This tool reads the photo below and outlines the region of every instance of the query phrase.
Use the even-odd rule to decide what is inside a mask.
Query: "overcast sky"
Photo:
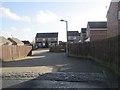
[[[71,31],[81,31],[81,28],[86,28],[87,26],[87,22],[90,21],[106,21],[106,14],[109,7],[110,3],[111,0],[73,0],[66,0],[66,3],[64,0],[58,1],[60,0],[44,0],[44,2],[41,0],[23,0],[25,1],[20,0],[16,1],[17,0],[3,0],[1,4],[0,2],[0,35],[7,37],[11,37],[11,35],[21,40],[30,40],[30,41],[34,40],[36,33],[49,32],[58,32],[59,34],[59,40],[66,41],[66,37],[65,22],[60,22],[61,19],[64,19],[68,21],[68,30]]]

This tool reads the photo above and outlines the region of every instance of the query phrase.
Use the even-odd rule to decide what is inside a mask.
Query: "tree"
[[[48,42],[46,39],[45,46],[47,49],[49,47]]]

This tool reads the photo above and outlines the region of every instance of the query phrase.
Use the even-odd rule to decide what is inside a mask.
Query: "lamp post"
[[[68,57],[68,21],[62,19],[59,21],[66,22],[66,39],[67,37],[66,46],[66,53]]]

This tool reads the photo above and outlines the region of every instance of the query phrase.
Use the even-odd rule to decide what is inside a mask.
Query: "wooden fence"
[[[13,61],[18,58],[22,58],[25,57],[29,55],[31,55],[32,47],[30,46],[24,46],[10,45],[2,45],[1,47],[0,45],[0,49],[2,52],[0,54],[0,60],[5,61]]]
[[[120,45],[120,36],[116,36],[118,37],[115,37],[107,39],[97,41],[91,42],[81,43],[73,44],[69,44],[68,47],[69,52],[69,56],[73,56],[80,57],[82,56],[94,58],[95,60],[113,69],[116,71],[118,71],[118,63],[120,66],[120,60],[117,58],[119,58],[118,51],[120,51],[120,48],[118,48],[118,45]]]

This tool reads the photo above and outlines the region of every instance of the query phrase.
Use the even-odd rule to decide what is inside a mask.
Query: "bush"
[[[66,50],[62,47],[64,46],[57,45],[55,46],[50,46],[49,50],[50,48],[50,52],[64,52]]]

